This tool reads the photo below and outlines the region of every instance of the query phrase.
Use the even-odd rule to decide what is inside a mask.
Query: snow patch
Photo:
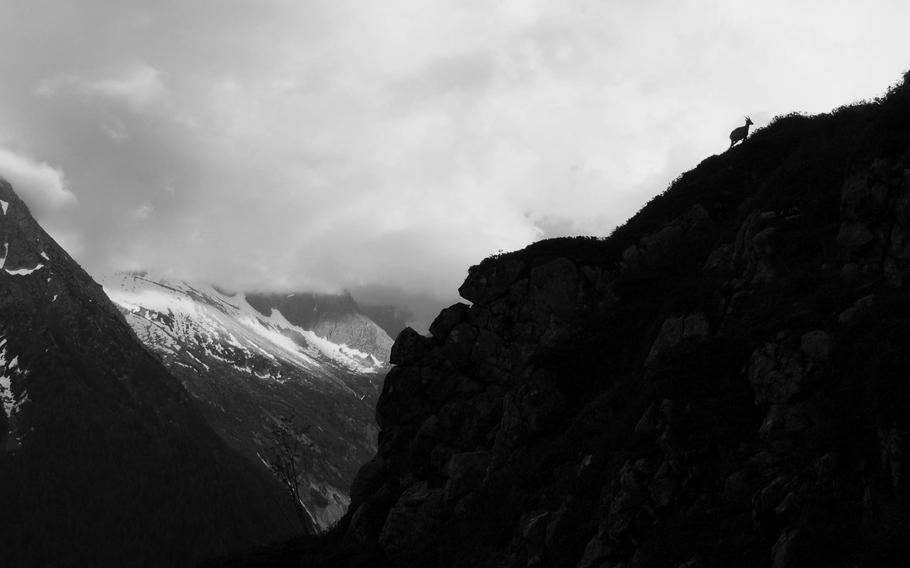
[[[4,269],[6,273],[11,275],[22,276],[29,275],[40,269],[44,267],[44,265],[40,263],[35,266],[31,268],[25,268],[12,270],[8,269]]]
[[[48,261],[50,261],[50,259],[46,252],[42,251],[40,254],[41,257]]]
[[[0,270],[4,267],[8,253],[9,246],[8,242],[4,242],[4,253],[2,258],[0,258]]]
[[[1,200],[0,201],[0,207],[2,207],[3,216],[4,215],[6,215],[9,204],[7,201]]]

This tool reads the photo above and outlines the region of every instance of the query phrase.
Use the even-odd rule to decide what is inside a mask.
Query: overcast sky
[[[727,135],[748,113],[759,128],[779,113],[827,111],[842,104],[882,94],[910,65],[910,1],[763,1],[449,0],[0,0],[0,169],[55,238],[94,275],[114,269],[152,268],[237,289],[396,288],[452,300],[469,267],[495,251],[516,249],[547,235],[607,234],[683,171],[728,145]]]

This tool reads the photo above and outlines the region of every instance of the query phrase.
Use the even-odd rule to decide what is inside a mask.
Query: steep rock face
[[[374,411],[386,365],[371,354],[329,340],[315,332],[290,323],[282,312],[272,306],[265,315],[250,305],[244,294],[227,295],[211,286],[161,278],[144,272],[109,275],[102,280],[109,297],[117,304],[140,339],[198,401],[206,419],[228,444],[241,452],[266,474],[270,448],[274,443],[274,429],[283,416],[293,420],[301,429],[299,443],[311,449],[300,456],[299,479],[301,498],[315,529],[327,529],[347,511],[348,502],[347,490],[357,470],[377,450]]]
[[[903,85],[882,101],[844,108],[830,115],[783,117],[728,153],[706,159],[607,239],[552,239],[474,266],[459,293],[473,305],[457,304],[439,314],[428,338],[406,329],[391,348],[392,364],[378,404],[379,451],[353,482],[351,508],[332,541],[300,552],[305,561],[327,565],[362,562],[400,566],[551,566],[556,567],[893,565],[906,555],[910,522],[907,467],[910,424],[909,352],[910,296],[907,292],[910,176],[910,89]]]
[[[39,227],[7,182],[0,181],[0,397],[4,406],[0,418],[0,558],[4,566],[99,565],[192,565],[194,560],[289,536],[295,532],[295,520],[277,485],[224,445],[207,425],[181,385],[142,346],[100,287]]]

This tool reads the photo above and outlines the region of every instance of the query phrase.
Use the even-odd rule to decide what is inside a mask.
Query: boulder
[[[443,510],[441,489],[430,489],[427,484],[422,482],[406,489],[389,512],[379,537],[379,543],[386,556],[397,566],[425,566],[431,564],[430,559],[433,555],[436,532]]]
[[[448,335],[454,327],[467,319],[470,311],[470,307],[463,303],[457,303],[442,310],[429,327],[429,331],[432,336],[439,341],[443,341]]]
[[[684,316],[667,318],[662,324],[657,336],[653,342],[645,363],[646,367],[653,366],[664,353],[668,352],[686,342],[702,340],[710,334],[710,325],[704,313],[694,313]]]
[[[399,365],[418,362],[429,350],[431,346],[429,338],[423,336],[410,327],[407,327],[400,332],[391,349],[389,360],[392,365]]]
[[[459,294],[467,300],[475,304],[483,305],[503,295],[518,278],[524,268],[524,263],[516,259],[501,259],[496,262],[484,262],[479,265],[472,267],[467,278],[459,289]]]
[[[453,454],[446,465],[446,471],[448,478],[444,489],[445,501],[452,501],[470,492],[480,488],[490,461],[490,453],[486,451],[476,451]]]

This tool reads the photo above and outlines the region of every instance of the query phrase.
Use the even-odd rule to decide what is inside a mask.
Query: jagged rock
[[[701,560],[698,556],[696,556],[683,563],[677,568],[702,568],[703,564]]]
[[[346,536],[360,546],[367,545],[375,536],[375,530],[370,526],[369,519],[369,511],[370,505],[365,503],[353,509]]]
[[[848,260],[860,266],[863,273],[883,273],[888,284],[894,287],[901,287],[910,273],[910,224],[907,217],[910,210],[910,182],[907,178],[906,168],[887,160],[876,160],[871,166],[845,181],[841,195],[841,222],[836,242],[844,249],[844,254]]]
[[[566,402],[564,395],[552,385],[543,380],[521,385],[515,393],[509,393],[503,398],[502,416],[496,436],[496,441],[493,446],[493,464],[502,464],[516,443],[532,435],[546,432],[556,425],[564,415]]]
[[[777,220],[777,215],[772,211],[755,211],[748,216],[739,229],[734,246],[730,269],[739,275],[733,282],[733,286],[738,288],[747,285],[754,285],[769,282],[774,278],[775,274],[772,265],[771,258],[773,251],[772,238],[778,229],[773,225]]]
[[[794,549],[796,548],[800,535],[799,528],[794,530],[783,532],[775,543],[772,549],[772,559],[771,568],[789,568],[802,565],[798,561]]]
[[[801,338],[800,348],[810,364],[817,364],[828,360],[830,356],[833,346],[833,341],[830,334],[822,330],[816,330],[805,333]]]
[[[534,567],[540,567],[543,563],[543,557],[545,546],[545,540],[547,521],[549,513],[545,511],[529,516],[520,523],[523,540],[524,540],[528,559],[526,564],[529,568]]]
[[[442,348],[443,353],[452,364],[459,367],[463,366],[470,362],[475,339],[477,336],[477,329],[467,323],[460,323],[454,327],[448,335]]]
[[[841,246],[850,247],[860,247],[869,243],[875,239],[875,235],[869,227],[858,222],[847,222],[843,223],[838,234],[837,241]]]
[[[759,516],[764,513],[774,510],[795,485],[796,481],[792,475],[788,474],[780,474],[774,478],[771,482],[760,491],[753,500],[753,510],[754,516]]]
[[[755,400],[757,405],[772,404],[783,404],[792,399],[804,386],[806,382],[804,363],[800,354],[777,342],[767,343],[753,353],[747,372],[748,379],[755,393]]]
[[[585,548],[583,555],[576,568],[600,568],[613,564],[612,560],[615,560],[616,553],[616,549],[608,534],[604,531],[600,531],[597,535],[590,539]]]
[[[779,517],[784,526],[789,526],[796,522],[799,512],[799,499],[795,493],[790,491],[774,509],[775,514]]]
[[[803,404],[771,404],[759,431],[763,439],[769,440],[787,436],[807,430],[815,424],[812,415],[812,408]]]
[[[655,428],[655,421],[657,412],[654,405],[652,404],[645,409],[634,427],[634,432],[639,435],[647,435],[653,432]]]
[[[423,459],[431,453],[440,441],[440,420],[438,414],[432,414],[421,423],[413,437],[410,447],[410,452],[412,459]]]
[[[425,405],[421,402],[415,401],[413,397],[419,393],[423,386],[420,369],[412,367],[393,367],[386,376],[381,399],[376,408],[376,419],[380,428],[408,424],[425,416]]]
[[[711,252],[703,265],[703,269],[707,271],[714,271],[723,270],[728,267],[733,250],[732,244],[727,243],[723,243]]]
[[[463,495],[480,487],[490,460],[490,453],[485,451],[459,453],[452,455],[446,467],[448,479],[445,486],[445,501],[451,501],[457,499]]]
[[[623,273],[637,273],[642,270],[641,261],[642,256],[639,247],[636,245],[631,245],[624,250],[621,256],[623,264]]]
[[[395,395],[399,397],[413,395],[421,391],[424,383],[421,377],[421,369],[412,367],[399,366],[390,370],[386,377],[384,385],[384,391],[390,395]]]
[[[417,362],[426,354],[430,347],[430,340],[409,327],[401,331],[391,349],[389,359],[390,363],[394,365],[399,365]]]
[[[660,356],[687,341],[692,341],[704,339],[710,334],[710,325],[704,313],[695,313],[680,317],[672,317],[665,320],[650,350],[645,365],[650,366],[656,363]]]
[[[748,486],[745,471],[737,471],[728,476],[725,482],[722,496],[725,501],[729,503],[738,504],[744,503],[748,496],[747,491]]]
[[[671,471],[668,463],[664,462],[655,475],[649,486],[650,498],[656,509],[661,509],[669,505],[676,490],[677,485]]]
[[[504,366],[497,361],[501,356],[503,349],[503,341],[499,336],[492,332],[481,328],[477,333],[475,342],[472,349],[471,356],[473,362],[486,362],[490,363],[494,366]]]
[[[838,244],[844,247],[856,249],[867,246],[878,240],[878,236],[872,226],[877,225],[885,205],[887,189],[882,185],[877,183],[870,184],[868,175],[862,174],[849,179],[843,186],[841,196],[841,224],[836,240]]]
[[[875,295],[868,295],[859,299],[850,307],[846,309],[838,315],[838,320],[841,324],[848,325],[855,321],[855,319],[865,311],[867,311],[875,302]]]
[[[468,318],[469,311],[469,306],[463,303],[457,303],[442,310],[436,318],[431,324],[429,330],[431,335],[439,341],[445,340],[448,335],[456,325],[460,324]]]
[[[352,483],[350,491],[351,503],[359,503],[365,500],[367,496],[375,492],[386,480],[386,464],[384,459],[379,454],[361,467]]]
[[[586,307],[582,291],[579,273],[574,263],[564,258],[560,258],[531,270],[529,281],[529,294],[534,306],[534,313],[536,318],[546,320],[552,315],[562,319],[568,319]]]
[[[648,267],[652,267],[657,266],[661,259],[667,255],[671,254],[674,250],[680,246],[685,231],[679,223],[672,223],[656,233],[644,238],[639,246],[642,252],[643,264]]]
[[[472,268],[466,280],[459,289],[459,293],[462,297],[475,304],[483,305],[504,294],[520,275],[524,267],[523,262],[512,259],[507,259],[503,262],[489,263],[483,263]]]
[[[562,416],[566,406],[565,396],[554,386],[546,381],[536,381],[518,388],[518,402],[522,424],[527,427],[529,432],[537,433],[545,431],[555,425]]]
[[[881,448],[882,467],[888,476],[893,492],[900,497],[906,497],[910,496],[910,454],[910,431],[892,425],[889,429],[882,429],[879,433]]]
[[[391,561],[400,566],[418,566],[424,564],[427,553],[433,549],[434,534],[443,510],[442,489],[430,489],[426,483],[420,483],[405,490],[389,512],[379,537],[379,544]]]
[[[708,229],[712,224],[710,216],[702,204],[694,204],[685,213],[665,224],[657,231],[641,238],[637,245],[633,245],[624,250],[622,254],[622,273],[629,275],[638,275],[644,270],[654,269],[666,261],[689,240]]]

